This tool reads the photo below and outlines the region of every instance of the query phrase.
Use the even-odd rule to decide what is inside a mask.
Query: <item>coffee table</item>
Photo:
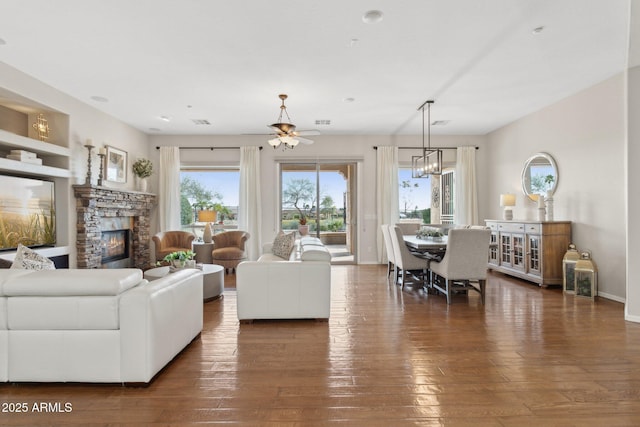
[[[224,287],[224,269],[222,266],[214,264],[202,264],[203,280],[203,300],[206,302],[219,298],[223,295]],[[144,278],[150,281],[156,280],[170,274],[170,267],[166,266],[149,269],[144,272]]]

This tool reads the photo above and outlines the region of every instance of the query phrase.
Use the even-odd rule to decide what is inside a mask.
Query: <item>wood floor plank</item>
[[[558,289],[546,289],[499,274],[490,274],[485,306],[475,293],[454,296],[453,304],[447,306],[445,297],[409,287],[402,290],[386,280],[384,266],[332,266],[332,296],[331,317],[327,323],[310,320],[260,321],[240,325],[237,319],[234,276],[226,276],[224,297],[204,304],[204,329],[200,337],[172,361],[150,386],[144,388],[83,384],[0,384],[0,403],[71,403],[71,413],[42,413],[31,410],[25,413],[0,413],[0,425],[53,425],[158,426],[191,425],[260,426],[474,426],[640,426],[640,325],[624,321],[624,305],[603,299],[594,302],[565,295]]]

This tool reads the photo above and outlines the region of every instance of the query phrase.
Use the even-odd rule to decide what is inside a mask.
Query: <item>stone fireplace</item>
[[[127,267],[148,268],[151,261],[150,254],[150,220],[151,210],[155,205],[156,195],[134,191],[125,191],[104,187],[81,185],[73,186],[76,199],[77,223],[77,268],[116,268]]]

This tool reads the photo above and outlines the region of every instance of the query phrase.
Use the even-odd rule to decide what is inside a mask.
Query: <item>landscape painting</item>
[[[55,218],[54,182],[37,179],[4,175],[0,175],[0,250],[16,249],[19,244],[30,247],[55,245],[56,241]]]

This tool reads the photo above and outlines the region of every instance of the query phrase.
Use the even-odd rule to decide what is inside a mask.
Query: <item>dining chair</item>
[[[446,251],[444,256],[440,262],[431,261],[429,265],[432,287],[445,294],[447,299],[447,304],[451,304],[453,292],[474,290],[480,293],[481,301],[484,306],[487,271],[487,260],[490,242],[490,229],[472,229],[453,229],[449,231]]]
[[[388,262],[387,277],[393,272],[393,278],[395,284],[397,280],[395,262],[394,251],[388,224],[382,224],[381,229],[385,245]]]
[[[423,257],[415,255],[411,252],[405,243],[403,237],[403,233],[400,227],[396,226],[389,226],[391,240],[394,252],[396,282],[403,288],[408,275],[412,280],[408,284],[416,284],[425,285],[430,261]],[[421,278],[415,277],[415,273],[419,274]]]

